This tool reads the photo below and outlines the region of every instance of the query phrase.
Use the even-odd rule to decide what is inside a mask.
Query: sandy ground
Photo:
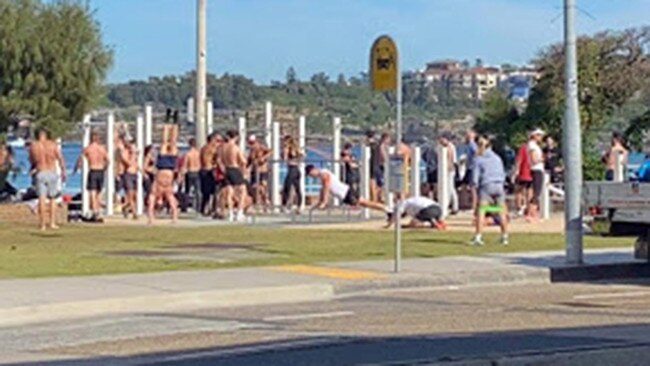
[[[383,227],[384,221],[378,217],[363,221],[356,219],[349,221],[347,215],[341,214],[328,217],[324,215],[314,216],[314,223],[308,223],[305,218],[298,224],[292,224],[290,218],[285,215],[279,215],[272,217],[257,217],[254,223],[248,223],[248,225],[273,226],[303,230],[307,229],[344,230],[376,230]],[[564,228],[564,219],[562,213],[556,213],[548,220],[532,223],[527,222],[523,218],[511,220],[509,232],[514,233],[562,233]],[[167,225],[174,225],[182,227],[221,226],[242,225],[202,218],[198,218],[192,215],[181,217],[178,223],[173,224],[166,217],[155,221],[154,225],[158,226]],[[469,212],[463,212],[456,216],[449,217],[447,221],[448,230],[452,232],[473,232],[473,218]],[[118,226],[140,226],[147,225],[146,218],[142,217],[138,220],[126,219],[118,216],[106,219],[106,224]],[[498,232],[499,228],[495,226],[487,227],[485,232]]]

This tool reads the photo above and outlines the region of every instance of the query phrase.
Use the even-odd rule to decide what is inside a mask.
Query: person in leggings
[[[299,164],[304,155],[304,154],[300,149],[295,139],[291,136],[285,136],[284,140],[283,159],[287,165],[288,170],[284,182],[282,193],[282,206],[290,210],[291,202],[290,204],[291,191],[293,187],[296,199],[297,211],[299,211],[302,204],[302,196],[300,187],[301,173],[299,169]]]
[[[472,173],[472,185],[478,188],[478,209],[476,210],[475,233],[474,239],[470,242],[472,246],[483,246],[484,244],[482,233],[485,222],[485,219],[488,214],[498,214],[501,228],[501,244],[505,246],[509,245],[508,230],[508,221],[505,188],[505,171],[503,162],[499,156],[492,150],[490,141],[483,136],[478,139],[477,146],[477,154]]]

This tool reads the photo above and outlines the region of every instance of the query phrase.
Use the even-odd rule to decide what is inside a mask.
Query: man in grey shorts
[[[505,171],[503,163],[500,157],[492,151],[488,138],[480,137],[478,141],[478,147],[473,169],[472,183],[474,187],[478,187],[478,195],[479,201],[476,213],[476,229],[475,236],[471,243],[473,246],[480,246],[484,245],[482,234],[485,218],[487,214],[498,214],[500,219],[501,233],[501,244],[505,246],[509,244],[508,234],[507,209],[505,199]]]
[[[39,212],[40,226],[41,230],[45,230],[47,226],[47,219],[46,204],[49,199],[49,227],[52,229],[58,229],[56,222],[56,199],[60,194],[58,186],[59,180],[59,176],[57,172],[57,162],[61,170],[61,180],[63,183],[66,179],[65,168],[65,163],[59,147],[54,141],[50,140],[48,132],[44,130],[39,130],[37,141],[31,143],[29,153],[31,163],[34,168],[36,188],[39,199]]]

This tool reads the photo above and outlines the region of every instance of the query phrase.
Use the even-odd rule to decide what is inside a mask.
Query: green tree
[[[68,130],[88,112],[101,101],[103,91],[102,83],[112,63],[112,51],[103,43],[99,24],[93,19],[93,12],[86,1],[65,0],[45,2],[37,0],[17,0],[13,1],[0,1],[0,82],[0,131],[18,119],[29,118],[37,125],[49,128],[59,136]]]

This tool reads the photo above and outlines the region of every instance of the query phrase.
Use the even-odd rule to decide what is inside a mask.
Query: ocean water
[[[82,178],[80,172],[73,174],[74,167],[82,151],[82,146],[78,143],[63,143],[62,150],[66,166],[66,171],[68,179],[63,188],[64,193],[73,195],[81,192],[82,182]],[[31,185],[31,178],[29,175],[29,168],[28,151],[24,148],[15,148],[14,151],[16,159],[20,172],[15,178],[10,178],[10,183],[20,190],[29,188]],[[320,146],[316,148],[307,148],[307,154],[306,163],[315,165],[322,168],[332,169],[332,146]],[[306,188],[308,193],[312,193],[318,190],[320,186],[314,181],[308,178]],[[281,167],[281,181],[283,181],[286,173],[286,168],[283,163]],[[358,159],[360,155],[360,148],[356,148],[354,152]]]

